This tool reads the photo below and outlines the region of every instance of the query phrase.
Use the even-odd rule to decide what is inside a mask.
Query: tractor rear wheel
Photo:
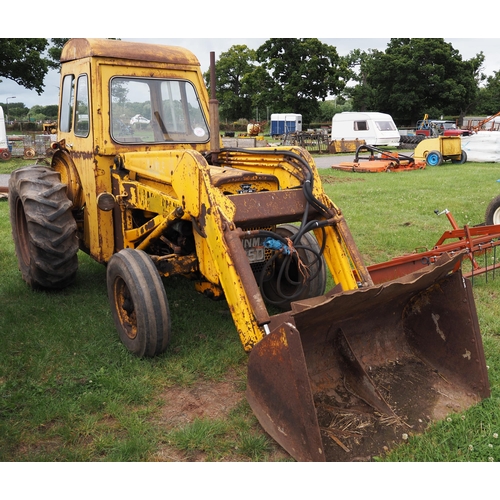
[[[165,351],[169,343],[171,327],[171,319],[167,297],[160,275],[149,255],[140,250],[124,249],[112,256],[107,267],[107,290],[115,324],[121,340],[130,352],[139,357],[152,357]]]
[[[78,266],[78,251],[77,226],[71,210],[72,204],[66,194],[66,185],[62,184],[58,173],[46,167],[29,166],[12,172],[9,182],[9,198],[11,227],[19,268],[26,283],[34,289],[61,289],[74,282]]]
[[[427,165],[432,166],[438,166],[442,164],[443,162],[443,158],[442,154],[438,151],[430,151],[426,157],[426,161]]]
[[[318,243],[313,234],[309,232],[301,236],[300,241],[295,241],[294,246],[298,253],[290,255],[274,254],[273,271],[271,276],[263,279],[261,284],[261,292],[265,301],[284,310],[289,310],[293,301],[301,300],[318,296],[324,293],[326,285],[326,265]],[[291,238],[298,233],[299,228],[290,224],[284,224],[276,228],[276,233],[285,238]]]
[[[486,210],[485,215],[485,221],[486,225],[496,225],[500,224],[500,195],[498,195],[490,202]]]

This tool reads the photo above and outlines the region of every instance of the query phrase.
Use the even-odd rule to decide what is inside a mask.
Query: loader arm
[[[196,266],[191,258],[153,257],[161,274],[189,274],[196,270],[204,279],[223,290],[242,344],[247,352],[262,339],[271,320],[243,245],[243,239],[251,234],[258,235],[259,229],[284,223],[297,223],[307,226],[307,231],[314,231],[333,279],[344,290],[353,290],[372,283],[341,212],[323,192],[320,179],[313,162],[306,152],[282,148],[278,151],[221,151],[218,166],[209,165],[204,157],[196,151],[167,152],[155,156],[142,153],[123,154],[115,163],[119,168],[113,172],[114,190],[123,213],[119,219],[125,221],[122,230],[124,247],[148,250],[149,246],[172,224],[179,220],[192,222],[197,260]],[[248,180],[248,172],[255,173],[250,178],[263,184],[263,190],[236,194],[224,193],[224,187],[218,187],[224,177],[237,181],[239,175]],[[138,228],[125,225],[132,219],[126,215],[134,210],[151,213],[151,217]],[[278,179],[280,189],[269,190],[272,178]]]

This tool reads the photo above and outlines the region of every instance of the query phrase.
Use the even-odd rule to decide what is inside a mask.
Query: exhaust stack
[[[220,151],[220,133],[219,110],[219,102],[216,97],[216,85],[215,62],[215,52],[210,52],[210,93],[209,108],[210,126],[211,132],[210,147],[212,154],[212,162],[217,164],[217,156]]]

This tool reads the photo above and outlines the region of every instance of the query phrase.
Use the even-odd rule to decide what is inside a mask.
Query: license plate
[[[264,238],[256,237],[250,238],[244,238],[242,241],[244,250],[250,263],[254,263],[261,262],[265,261],[265,249],[263,244]]]

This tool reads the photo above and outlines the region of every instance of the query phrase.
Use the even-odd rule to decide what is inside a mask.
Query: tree
[[[279,105],[271,100],[270,95],[271,90],[274,86],[275,82],[269,73],[263,66],[256,66],[251,72],[246,74],[243,80],[243,86],[247,95],[251,96],[251,112],[255,112],[256,119],[260,118],[259,115],[259,110],[263,111],[266,110],[266,117],[270,109],[274,112],[279,112],[280,110]]]
[[[44,79],[49,69],[60,69],[60,58],[63,46],[70,38],[53,38],[49,39],[41,38],[0,38],[0,77],[4,77],[14,81],[29,90],[35,90],[39,95],[42,94],[44,87]]]
[[[50,67],[54,69],[60,69],[60,59],[63,48],[66,42],[70,40],[69,38],[51,38],[50,41],[52,45],[48,48],[49,62]]]
[[[29,109],[29,116],[31,120],[53,120],[57,119],[58,111],[58,105],[49,105],[45,106],[39,105],[35,105]]]
[[[497,114],[500,110],[500,71],[494,71],[493,76],[489,76],[485,86],[479,90],[478,104],[475,108],[475,112],[479,114],[490,115]]]
[[[26,107],[24,103],[20,102],[13,102],[9,103],[8,110],[4,109],[5,113],[8,111],[8,116],[9,120],[21,120],[25,118],[29,112],[29,108]]]
[[[481,53],[474,58],[464,61],[458,51],[449,43],[440,38],[395,38],[391,39],[385,52],[375,52],[360,64],[366,80],[359,84],[366,86],[364,97],[368,93],[373,111],[382,111],[391,114],[397,122],[413,124],[426,113],[433,117],[443,114],[463,115],[474,101],[477,96],[481,65],[485,56]],[[361,105],[360,97],[354,91],[353,97],[356,107]]]
[[[252,102],[250,94],[248,94],[248,85],[244,86],[244,79],[255,67],[255,51],[250,49],[245,45],[233,45],[228,51],[221,54],[219,60],[215,63],[216,77],[216,92],[220,107],[220,117],[228,120],[233,121],[250,116],[251,112]],[[210,86],[210,75],[207,71],[204,76],[208,87]]]
[[[346,101],[343,97],[338,97],[336,98],[323,101],[319,102],[319,114],[313,117],[313,121],[317,123],[327,123],[331,126],[332,117],[337,113],[347,111],[351,111],[352,109],[350,101]]]
[[[271,84],[258,99],[272,106],[274,112],[292,112],[302,114],[304,123],[310,121],[311,117],[318,114],[319,108],[318,99],[324,99],[330,95],[337,95],[344,87],[349,74],[343,58],[338,55],[336,48],[323,43],[315,38],[271,38],[257,49],[257,59],[271,79],[266,79],[266,83]],[[259,82],[255,75],[252,79],[254,85]],[[259,69],[260,76],[264,78],[264,73]]]
[[[376,93],[373,88],[368,82],[368,78],[371,70],[371,61],[378,56],[381,51],[369,49],[368,53],[358,49],[353,49],[345,58],[349,72],[350,80],[359,84],[345,88],[344,94],[350,98],[354,106],[357,111],[369,111],[377,108]]]
[[[49,68],[49,61],[42,55],[48,44],[48,40],[44,38],[0,38],[0,77],[4,77],[14,81],[29,90],[34,90],[40,95],[43,91],[44,86],[43,81]]]

